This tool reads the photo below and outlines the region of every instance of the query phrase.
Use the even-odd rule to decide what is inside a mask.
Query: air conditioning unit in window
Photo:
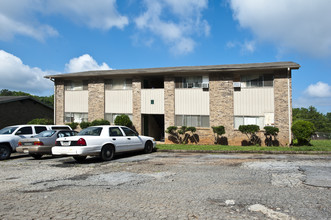
[[[233,87],[236,88],[240,88],[241,87],[241,83],[239,82],[233,82]]]
[[[202,83],[202,88],[206,89],[209,88],[209,83]]]

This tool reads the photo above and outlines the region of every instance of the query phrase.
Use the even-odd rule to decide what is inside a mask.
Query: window
[[[19,127],[13,127],[9,126],[11,127],[6,127],[0,130],[0,134],[11,134]]]
[[[27,127],[23,127],[19,129],[16,133],[16,135],[26,135],[33,134],[32,129],[33,128],[29,126]]]
[[[48,129],[44,126],[35,126],[36,135],[37,134],[38,134],[43,131],[47,130]]]
[[[204,85],[208,85],[209,81],[209,80],[208,76],[190,76],[186,77],[176,77],[175,80],[175,88],[203,88]]]
[[[209,127],[209,116],[203,115],[176,115],[175,122],[176,120],[175,125],[178,126],[185,126],[202,127]]]
[[[45,131],[44,131],[33,137],[37,137],[35,138],[40,137],[50,137],[56,132],[52,130],[47,130]]]
[[[66,112],[65,115],[65,122],[68,123],[75,122],[80,123],[84,121],[84,122],[88,121],[88,113],[76,113]]]
[[[124,127],[122,127],[122,129],[126,136],[137,136],[137,133],[134,131],[128,128]]]
[[[256,116],[235,116],[234,119],[234,125],[235,129],[238,129],[240,125],[249,125],[253,124],[254,125],[258,125],[260,128],[261,130],[264,126],[264,117]]]
[[[273,75],[267,74],[263,75],[247,75],[241,76],[241,87],[272,87],[273,85]]]
[[[132,79],[110,79],[105,81],[105,90],[128,90],[132,89]]]
[[[122,113],[105,113],[105,120],[109,121],[111,124],[116,124],[114,123],[117,116],[122,115]],[[132,122],[132,114],[126,114],[124,115],[128,115],[128,116]]]
[[[119,128],[117,127],[110,127],[109,130],[109,136],[123,136],[123,135]]]
[[[88,90],[88,81],[86,80],[82,81],[65,81],[65,90],[70,91],[75,91]]]
[[[89,127],[85,129],[84,129],[80,132],[76,135],[81,136],[100,136],[102,129],[102,127]]]

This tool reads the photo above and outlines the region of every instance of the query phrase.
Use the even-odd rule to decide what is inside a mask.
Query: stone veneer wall
[[[142,125],[141,106],[141,79],[139,78],[133,78],[132,83],[133,101],[133,125],[138,133],[141,134]]]
[[[165,125],[165,130],[170,126],[174,126],[175,124],[175,78],[173,77],[165,77],[164,82],[164,107],[165,105],[164,111],[165,109],[164,115]],[[169,134],[165,133],[165,142],[167,143],[171,143],[168,139],[168,135]]]
[[[65,96],[64,94],[65,90],[64,85],[64,81],[62,80],[55,80],[55,101],[54,108],[55,114],[54,123],[57,124],[64,124],[64,102]]]
[[[234,94],[233,83],[233,76],[224,74],[220,75],[217,73],[213,73],[215,74],[210,74],[209,79],[210,114],[210,127],[223,125],[225,128],[225,132],[226,132],[224,136],[227,137],[229,145],[234,145],[234,115],[234,103],[233,98]],[[212,136],[213,134],[211,129]]]
[[[292,95],[291,76],[291,72],[289,74],[285,71],[274,74],[274,94],[275,118],[274,116],[275,123],[275,127],[279,128],[279,133],[277,138],[280,143],[280,145],[285,146],[289,145],[292,139],[292,135],[289,134],[291,128],[290,128],[292,120]],[[289,103],[288,96],[290,94],[290,101]]]
[[[89,81],[88,88],[88,121],[92,122],[91,121],[100,119],[104,119],[105,107],[105,98],[104,81],[101,79],[94,79]]]

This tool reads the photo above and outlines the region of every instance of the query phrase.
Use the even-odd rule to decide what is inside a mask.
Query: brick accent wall
[[[226,132],[224,136],[228,138],[229,144],[233,144],[234,126],[234,115],[233,92],[234,94],[233,85],[233,77],[229,75],[223,75],[225,74],[220,75],[216,73],[210,75],[209,81],[210,113],[210,127],[217,126],[221,125],[225,127],[225,132]],[[213,134],[211,129],[212,136]]]
[[[175,78],[173,77],[165,77],[164,82],[164,111],[165,109],[164,115],[165,125],[165,130],[170,126],[174,126],[175,124]],[[165,135],[165,141],[168,142],[169,142],[168,137],[169,136],[166,132]]]
[[[292,97],[291,74],[289,74],[289,80],[287,77],[287,72],[282,72],[275,74],[274,81],[274,91],[275,113],[275,126],[279,128],[279,133],[277,137],[278,141],[279,141],[281,146],[286,146],[290,144],[290,139],[292,140],[292,134],[290,138],[289,134],[290,129],[290,125],[292,121]],[[290,102],[289,104],[288,95],[290,95]],[[290,109],[290,114],[288,113]]]
[[[64,108],[65,94],[64,96],[65,90],[64,85],[64,81],[60,80],[56,80],[55,83],[55,101],[54,106],[55,116],[54,123],[57,124],[64,124]]]
[[[104,81],[101,79],[94,79],[89,81],[88,88],[88,121],[92,122],[91,121],[100,119],[104,119],[105,107],[105,98]]]
[[[142,125],[141,108],[141,79],[139,78],[134,78],[132,81],[133,102],[133,125],[138,133],[141,134]]]

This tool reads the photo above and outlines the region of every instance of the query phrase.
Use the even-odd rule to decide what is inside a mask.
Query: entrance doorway
[[[164,125],[164,115],[159,115],[155,114],[151,115],[144,114],[146,115],[142,115],[142,122],[143,120],[142,127],[143,125],[142,132],[143,130],[143,135],[154,137],[156,141],[164,141],[164,134],[165,130]]]

